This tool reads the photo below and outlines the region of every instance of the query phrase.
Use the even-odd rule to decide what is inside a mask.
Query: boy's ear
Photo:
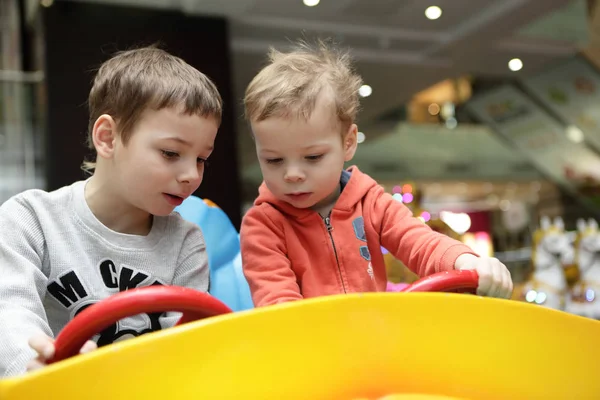
[[[348,130],[344,136],[344,140],[345,162],[349,161],[353,158],[357,148],[357,139],[358,129],[356,124],[351,124]]]
[[[94,146],[98,156],[107,159],[112,158],[114,153],[117,136],[116,123],[110,115],[102,114],[96,121],[93,127],[92,136]]]

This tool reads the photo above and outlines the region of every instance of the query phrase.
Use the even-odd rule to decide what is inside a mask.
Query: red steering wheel
[[[196,320],[232,312],[230,308],[220,301],[206,293],[187,288],[174,286],[151,286],[121,292],[89,307],[80,313],[64,327],[56,339],[55,344],[55,356],[49,363],[57,362],[76,355],[87,340],[111,325],[115,322],[127,317],[143,313],[174,311],[184,313],[176,325],[179,325]],[[400,292],[450,292],[475,293],[478,285],[478,274],[473,270],[456,270],[437,273],[423,278],[405,288]]]
[[[231,312],[233,311],[222,302],[208,294],[189,288],[174,286],[150,286],[121,292],[103,300],[85,309],[70,321],[57,336],[55,343],[55,357],[49,362],[54,363],[76,355],[88,339],[121,319],[143,313],[150,313],[171,311],[184,313],[176,325]]]
[[[478,286],[479,277],[475,270],[454,270],[436,273],[418,280],[400,291],[401,292],[449,292],[470,293],[475,294]]]

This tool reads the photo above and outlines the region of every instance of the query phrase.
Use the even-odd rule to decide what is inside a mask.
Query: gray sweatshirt
[[[88,306],[120,291],[157,284],[185,286],[206,292],[209,286],[209,269],[203,236],[198,226],[181,218],[176,212],[164,217],[155,217],[150,233],[145,236],[122,234],[111,230],[98,221],[89,208],[84,197],[84,188],[87,181],[80,181],[55,191],[29,190],[13,197],[0,206],[0,377],[17,375],[25,372],[26,365],[35,355],[27,343],[30,336],[41,332],[53,337],[79,312]],[[172,326],[177,320],[178,314],[145,314],[122,320],[92,338],[101,346],[115,341]]]

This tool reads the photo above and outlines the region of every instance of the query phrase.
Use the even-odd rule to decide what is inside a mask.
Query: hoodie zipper
[[[340,281],[341,281],[344,292],[345,293],[347,293],[346,288],[344,283],[340,265],[339,266],[339,261],[337,252],[334,240],[331,232],[332,232],[333,228],[331,224],[330,217],[330,213],[327,217],[323,217],[323,220],[325,224],[332,244],[333,248],[340,277]]]

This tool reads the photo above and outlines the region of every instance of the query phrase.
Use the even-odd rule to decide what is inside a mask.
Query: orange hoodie
[[[328,218],[323,218],[316,212],[309,209],[298,209],[283,201],[276,199],[263,182],[253,206],[243,218],[240,235],[243,268],[256,307],[305,298],[342,293],[380,291],[386,291],[387,277],[381,245],[421,277],[453,268],[458,256],[465,253],[475,254],[469,247],[444,235],[435,232],[415,217],[406,206],[397,201],[371,178],[352,166],[347,172],[343,172],[341,181],[343,189]]]

